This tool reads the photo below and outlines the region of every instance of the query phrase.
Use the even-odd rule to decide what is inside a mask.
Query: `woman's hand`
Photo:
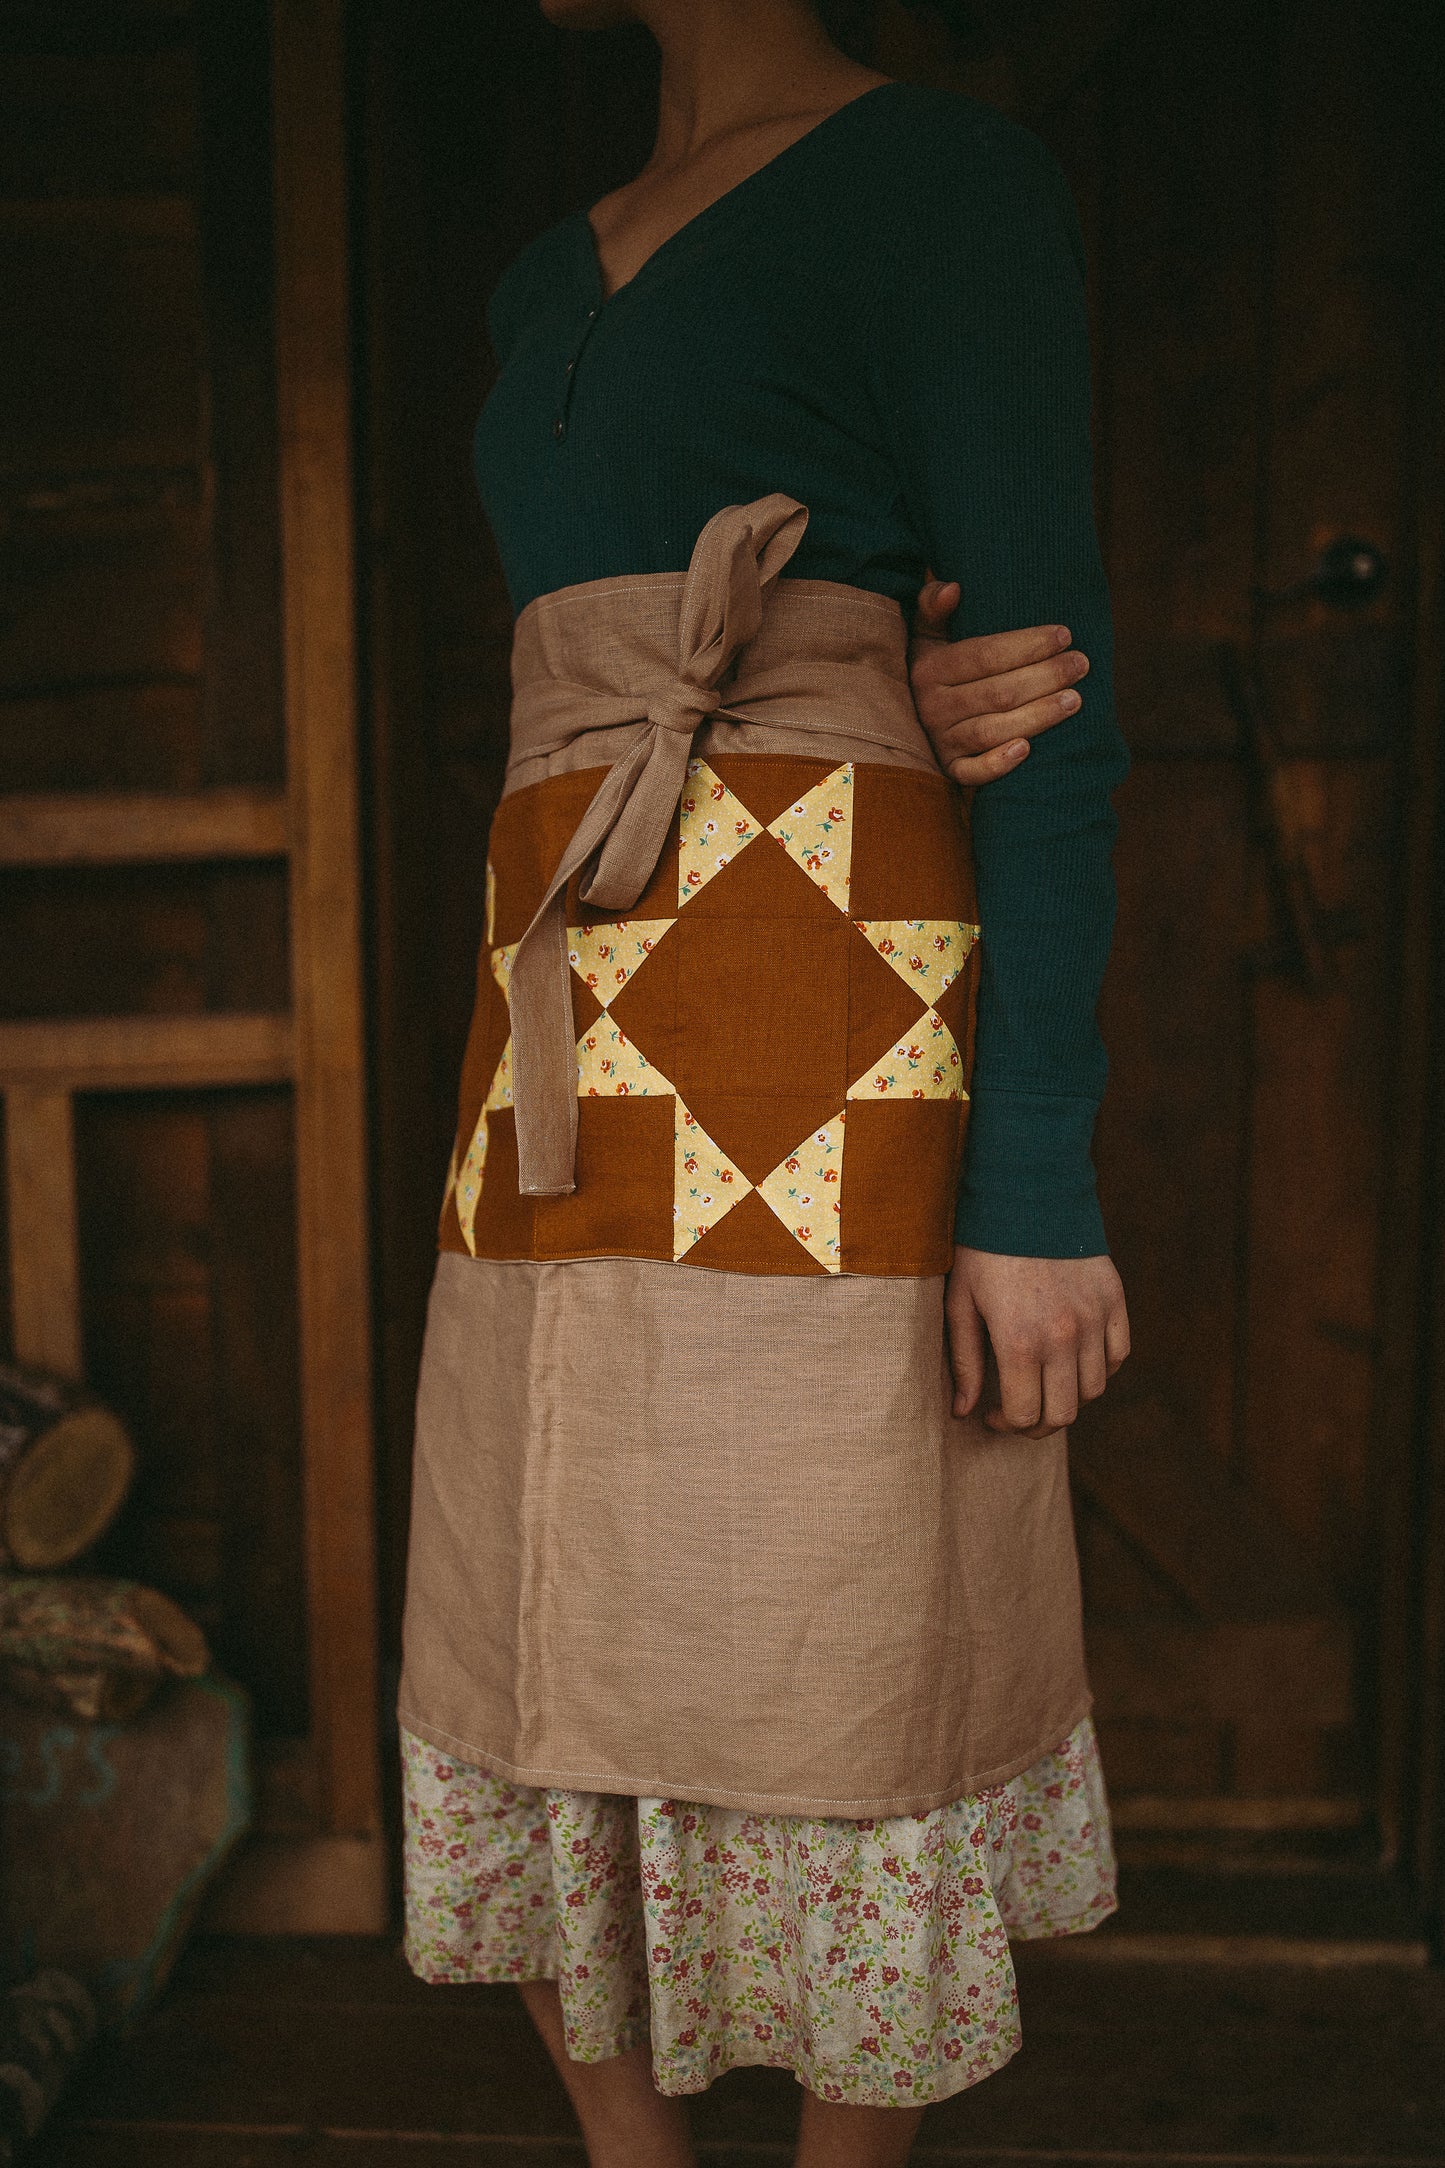
[[[1041,626],[949,642],[944,629],[961,596],[958,582],[939,583],[930,570],[919,596],[909,656],[909,671],[914,701],[940,765],[959,783],[977,787],[1015,769],[1028,754],[1028,740],[1078,711],[1081,696],[1070,689],[1090,668],[1086,656],[1070,647],[1067,627]]]
[[[985,1408],[982,1420],[995,1431],[1039,1439],[1073,1423],[1081,1403],[1096,1400],[1130,1351],[1129,1325],[1122,1283],[1108,1256],[1061,1260],[998,1255],[958,1246],[946,1288],[946,1315],[955,1388],[953,1413],[961,1418],[974,1410],[984,1393],[990,1350],[997,1368],[998,1405]]]

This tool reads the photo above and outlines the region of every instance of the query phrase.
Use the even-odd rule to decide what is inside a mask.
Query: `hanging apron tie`
[[[805,506],[783,493],[719,510],[700,532],[686,572],[588,582],[535,599],[518,617],[512,656],[511,746],[506,787],[509,792],[582,739],[601,733],[598,756],[611,764],[557,863],[539,906],[513,952],[509,981],[512,1081],[521,1194],[560,1197],[576,1190],[577,1058],[566,915],[568,885],[577,873],[581,901],[604,912],[626,914],[646,889],[672,831],[698,729],[716,724],[782,727],[790,743],[801,733],[877,745],[896,761],[935,775],[939,773],[911,697],[903,616],[895,601],[836,582],[777,578],[798,547],[809,515]]]

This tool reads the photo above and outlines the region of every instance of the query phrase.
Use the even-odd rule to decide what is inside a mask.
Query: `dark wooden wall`
[[[1246,1829],[1398,1848],[1404,1743],[1419,1720],[1421,1563],[1408,1564],[1408,1498],[1422,1498],[1416,1412],[1427,899],[1438,678],[1420,674],[1422,564],[1441,523],[1440,471],[1427,422],[1440,387],[1432,353],[1430,93],[1440,34],[1428,9],[1262,0],[955,10],[955,28],[891,3],[836,8],[854,48],[886,69],[989,97],[1040,129],[1071,175],[1091,252],[1100,518],[1118,616],[1121,703],[1136,767],[1121,799],[1120,930],[1103,1013],[1115,1074],[1098,1144],[1109,1226],[1131,1298],[1137,1353],[1114,1395],[1076,1437],[1077,1502],[1106,1762],[1127,1823]],[[555,34],[526,0],[433,6],[425,22],[374,0],[361,30],[371,370],[369,455],[380,942],[381,1191],[390,1617],[397,1613],[414,1361],[481,913],[482,848],[505,749],[508,608],[470,482],[468,438],[487,381],[481,307],[502,265],[528,236],[634,171],[650,147],[653,64],[640,36]],[[1323,545],[1350,532],[1376,543],[1390,563],[1385,586],[1360,609],[1259,599],[1307,578]],[[1228,652],[1260,683],[1258,730],[1227,691]],[[1300,936],[1320,943],[1311,984]]]
[[[184,0],[62,0],[46,6],[11,3],[0,14],[0,293],[0,792],[282,784],[266,10],[257,0],[191,8]],[[306,1730],[290,1096],[279,1088],[82,1098],[77,1115],[86,1366],[92,1380],[131,1421],[141,1456],[136,1492],[96,1564],[141,1575],[177,1596],[207,1628],[222,1663],[252,1691],[263,1736],[290,1737]],[[7,872],[0,881],[0,1019],[287,1008],[286,873],[282,864]]]

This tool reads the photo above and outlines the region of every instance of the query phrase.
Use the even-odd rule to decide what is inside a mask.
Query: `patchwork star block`
[[[623,1033],[618,1025],[604,1015],[577,1040],[578,1097],[667,1095],[675,1089],[671,1083]]]
[[[676,1107],[674,1196],[674,1259],[679,1259],[754,1187],[707,1134],[680,1099]]]
[[[679,909],[761,832],[749,811],[707,763],[696,757],[688,762],[687,779],[680,799],[678,877],[678,903]]]
[[[959,921],[918,919],[914,920],[856,920],[854,924],[887,963],[930,1004],[960,975],[977,938],[978,926]]]
[[[843,1155],[845,1111],[840,1111],[835,1118],[803,1139],[757,1187],[760,1196],[799,1243],[829,1272],[840,1271]]]
[[[963,1061],[952,1032],[934,1009],[928,1009],[912,1029],[878,1062],[872,1065],[849,1086],[848,1099],[919,1098],[962,1100],[968,1096],[963,1087]]]
[[[840,910],[847,911],[851,873],[854,766],[850,761],[835,769],[768,825],[768,833],[780,841],[790,857]]]
[[[568,928],[568,954],[571,967],[605,1010],[676,920],[618,920]]]
[[[576,1190],[560,1197],[528,1198],[519,1193],[508,992],[518,943],[497,943],[496,932],[521,935],[538,882],[577,817],[583,793],[570,774],[502,802],[489,848],[484,959],[440,1232],[441,1243],[480,1257],[646,1256],[714,1269],[789,1274],[946,1271],[951,1255],[952,1204],[967,1115],[966,1072],[978,938],[965,831],[945,779],[876,765],[789,755],[722,754],[690,762],[673,829],[678,867],[665,849],[633,919],[607,919],[573,899],[568,930],[579,1110]]]

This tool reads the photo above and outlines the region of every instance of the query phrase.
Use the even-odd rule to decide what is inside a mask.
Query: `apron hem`
[[[666,1799],[757,1813],[828,1819],[871,1820],[925,1813],[1006,1783],[1059,1746],[1094,1707],[1091,1690],[1061,1719],[1040,1727],[1046,1735],[1029,1753],[1012,1757],[975,1777],[966,1776],[926,1791],[901,1791],[866,1800],[819,1800],[798,1792],[768,1793],[652,1778],[641,1779],[610,1772],[578,1772],[516,1764],[476,1742],[465,1740],[403,1708],[397,1712],[400,1725],[438,1750],[532,1790],[556,1789],[613,1796]]]

